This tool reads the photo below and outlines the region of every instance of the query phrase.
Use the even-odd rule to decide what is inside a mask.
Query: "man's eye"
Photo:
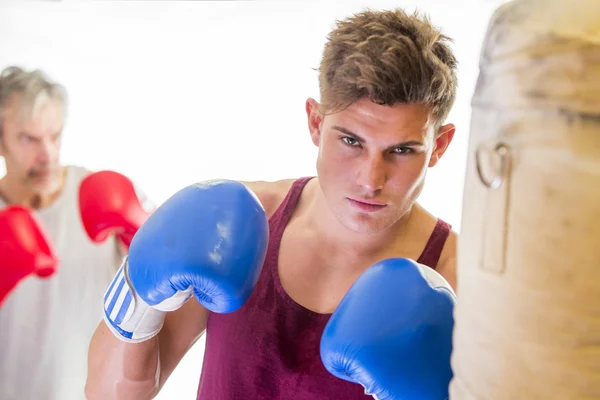
[[[359,144],[358,140],[355,139],[350,137],[343,137],[342,139],[347,145],[351,146],[355,146]]]
[[[393,150],[393,152],[396,154],[409,154],[414,152],[414,150],[412,148],[408,147],[398,147]]]

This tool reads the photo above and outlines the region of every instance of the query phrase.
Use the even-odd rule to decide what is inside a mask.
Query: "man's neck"
[[[15,205],[19,205],[36,209],[41,209],[47,207],[57,199],[62,191],[66,175],[66,168],[62,167],[60,172],[59,183],[55,191],[44,193],[38,193],[31,191],[28,187],[12,177],[10,174],[6,174],[0,181],[0,197],[8,204]]]
[[[401,234],[405,232],[412,214],[411,209],[402,218],[390,227],[379,232],[370,234],[355,232],[343,226],[331,211],[320,189],[317,185],[311,202],[306,206],[311,208],[308,214],[311,215],[311,219],[310,224],[313,228],[321,243],[333,252],[347,254],[349,257],[357,259],[370,258],[381,253],[386,251],[390,246],[394,246]]]

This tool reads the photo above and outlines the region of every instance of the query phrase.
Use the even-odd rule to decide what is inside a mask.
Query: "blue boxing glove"
[[[157,334],[163,326],[165,313],[180,308],[193,294],[207,310],[219,313],[233,312],[242,306],[249,297],[258,280],[266,254],[268,242],[268,221],[265,211],[256,196],[244,185],[234,181],[216,180],[191,185],[177,192],[156,210],[139,229],[132,240],[128,256],[106,292],[104,300],[105,321],[115,335],[124,341],[137,342],[146,340]]]
[[[328,371],[339,378],[362,385],[367,393],[379,400],[417,399],[422,400],[443,400],[448,398],[448,386],[452,377],[450,358],[452,350],[453,312],[456,297],[449,284],[434,270],[408,259],[396,258],[378,262],[365,271],[350,288],[329,320],[321,339],[320,350],[322,362]]]

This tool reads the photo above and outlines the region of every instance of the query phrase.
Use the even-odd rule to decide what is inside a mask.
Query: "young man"
[[[99,325],[90,346],[87,394],[90,399],[147,399],[155,396],[186,352],[206,329],[206,352],[198,394],[198,399],[368,399],[361,386],[335,377],[326,371],[319,356],[319,340],[331,315],[356,279],[379,260],[401,257],[411,259],[438,271],[454,287],[455,281],[456,236],[448,224],[431,215],[416,202],[424,184],[427,169],[436,165],[451,143],[456,128],[444,121],[456,97],[456,62],[445,37],[426,20],[399,10],[385,12],[364,12],[340,22],[328,38],[320,68],[321,102],[309,98],[306,108],[310,138],[319,149],[316,178],[293,179],[276,182],[244,182],[258,198],[268,220],[268,240],[251,203],[234,204],[232,214],[223,210],[230,198],[242,198],[235,188],[208,183],[177,193],[134,240],[129,259],[105,296],[105,321]],[[248,301],[239,308],[220,281],[240,276],[249,278],[238,288],[245,293],[250,280],[251,294],[236,296]],[[202,278],[190,270],[191,259],[209,270]],[[186,301],[190,285],[206,307],[195,301]],[[166,296],[164,279],[179,287]],[[205,202],[193,213],[187,212],[194,202]],[[258,254],[265,245],[264,265]],[[246,232],[254,227],[253,235]]]
[[[40,70],[27,71],[18,67],[8,67],[0,74],[0,154],[6,163],[6,174],[0,181],[0,267],[1,278],[5,284],[8,276],[17,276],[12,288],[2,284],[4,302],[0,307],[0,398],[4,400],[31,399],[83,400],[87,365],[87,351],[90,339],[103,314],[98,301],[124,257],[124,249],[114,237],[101,243],[91,241],[83,226],[79,203],[80,185],[90,174],[85,168],[60,164],[61,135],[65,121],[66,91],[61,85],[52,81]],[[46,260],[51,252],[56,262],[43,278],[34,273],[40,260]],[[33,216],[22,220],[23,213]]]

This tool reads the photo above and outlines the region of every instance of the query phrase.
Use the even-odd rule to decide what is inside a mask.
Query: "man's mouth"
[[[39,178],[43,178],[51,176],[55,171],[52,169],[43,169],[41,170],[33,170],[28,173],[29,178],[34,178],[32,179]]]
[[[374,200],[370,200],[357,198],[347,198],[352,206],[357,209],[364,212],[373,212],[378,211],[386,207],[388,204],[380,202]]]

